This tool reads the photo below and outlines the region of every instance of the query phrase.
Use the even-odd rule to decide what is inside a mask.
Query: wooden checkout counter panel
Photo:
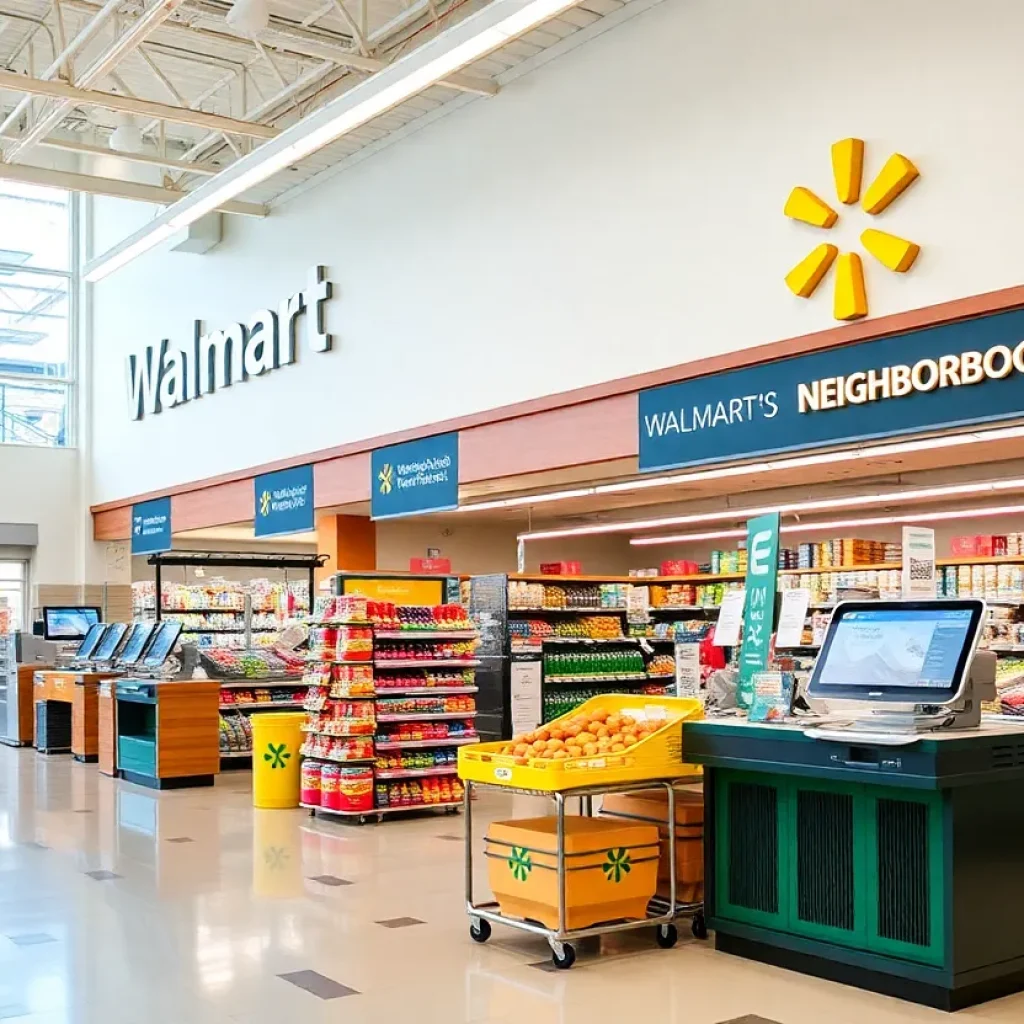
[[[219,711],[220,687],[216,681],[166,681],[121,677],[102,680],[98,688],[98,750],[100,771],[151,788],[173,788],[212,785],[220,766],[219,737]]]
[[[98,761],[98,694],[100,682],[111,677],[111,672],[89,672],[48,670],[34,672],[32,693],[35,731],[34,744],[39,751],[46,754],[71,752],[78,761],[94,762]]]

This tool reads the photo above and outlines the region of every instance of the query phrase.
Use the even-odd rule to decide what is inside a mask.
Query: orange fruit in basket
[[[585,731],[578,734],[576,738],[578,744],[585,747],[589,744],[596,742],[597,737],[589,731]]]
[[[557,760],[566,759],[568,756],[564,749],[560,749],[553,752],[552,757],[553,760]]]
[[[528,757],[515,757],[515,765],[528,765]]]
[[[610,736],[610,739],[613,746],[616,744],[621,744],[623,741],[623,733],[615,733]]]
[[[546,743],[542,740],[538,740],[531,744],[531,749],[535,756],[543,753],[546,749]]]
[[[536,735],[537,740],[546,741],[551,738],[551,734],[549,728],[544,727],[537,730]]]
[[[586,756],[595,756],[598,752],[598,745],[594,742],[589,742],[583,746],[583,751]]]
[[[550,733],[552,739],[564,740],[565,736],[565,731],[561,728],[556,726],[552,726]]]
[[[580,747],[573,744],[567,744],[565,748],[567,756],[570,758],[582,757],[584,752]]]
[[[638,742],[637,737],[631,733],[626,733],[623,735],[622,742],[624,747],[628,748],[634,745]]]
[[[611,741],[609,737],[605,736],[598,739],[597,742],[597,747],[599,752],[605,752],[611,747]]]
[[[504,745],[501,749],[500,753],[503,755],[511,755],[513,752],[513,745],[510,743]]]
[[[621,718],[621,723],[624,727],[627,726],[635,726],[638,724],[632,716],[628,715],[622,715]]]
[[[516,757],[523,757],[527,756],[530,750],[530,746],[526,743],[521,742],[515,746],[513,752]]]
[[[608,716],[605,723],[611,734],[619,732],[621,727],[621,718],[617,715],[613,714]]]
[[[557,751],[564,748],[564,742],[558,738],[553,738],[547,741],[546,747],[548,751]]]
[[[606,725],[601,724],[594,727],[594,735],[599,739],[600,739],[609,735],[609,731]]]
[[[565,727],[564,732],[566,738],[577,738],[582,731],[582,726],[578,724],[570,724]]]
[[[590,716],[593,721],[603,722],[607,719],[609,712],[603,709],[595,709]]]

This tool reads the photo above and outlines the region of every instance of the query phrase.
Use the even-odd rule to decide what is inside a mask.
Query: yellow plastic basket
[[[701,774],[701,768],[683,762],[683,722],[703,718],[703,706],[697,699],[635,695],[607,694],[591,698],[573,711],[541,728],[552,728],[580,713],[600,710],[631,715],[638,720],[654,721],[665,720],[662,727],[624,752],[557,760],[518,757],[500,753],[506,742],[487,743],[461,747],[458,753],[458,774],[464,780],[521,789],[551,792],[626,782],[677,778]]]

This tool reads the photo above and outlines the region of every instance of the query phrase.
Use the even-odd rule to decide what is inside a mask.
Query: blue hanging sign
[[[643,391],[639,396],[639,469],[649,471],[710,463],[1017,418],[1024,413],[1024,309],[1017,309],[694,379]]]
[[[254,480],[255,514],[255,537],[266,537],[299,532],[315,530],[314,490],[314,477],[312,464],[259,475]]]
[[[172,549],[171,509],[171,497],[163,497],[132,505],[131,555],[139,555],[163,552]]]
[[[454,509],[458,506],[458,433],[453,432],[395,445],[373,451],[371,458],[371,518],[378,519]]]

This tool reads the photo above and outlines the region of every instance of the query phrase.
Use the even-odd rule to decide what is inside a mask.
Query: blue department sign
[[[254,532],[258,538],[313,530],[315,526],[314,495],[314,473],[311,464],[290,469],[259,475],[254,480],[255,514]]]

